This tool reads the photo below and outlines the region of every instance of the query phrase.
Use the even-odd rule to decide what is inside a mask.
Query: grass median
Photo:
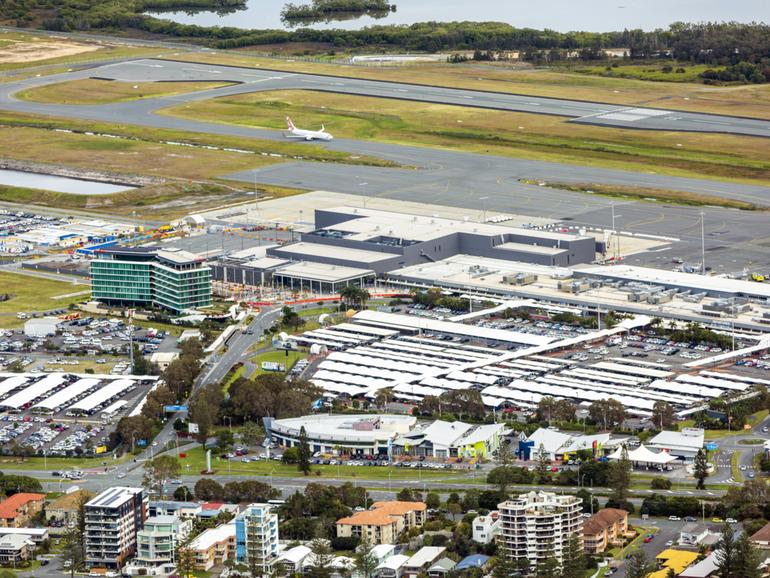
[[[296,124],[305,128],[324,126],[336,136],[409,145],[417,144],[514,157],[698,178],[708,177],[725,180],[770,182],[770,148],[757,146],[757,139],[741,136],[629,130],[568,123],[562,117],[481,109],[472,107],[426,103],[306,90],[284,90],[232,95],[168,108],[161,113],[193,120],[204,120],[235,125],[282,129],[285,116],[291,116]]]
[[[87,78],[42,86],[25,90],[15,94],[15,98],[33,102],[53,104],[75,104],[86,105],[105,104],[171,96],[224,87],[233,85],[226,82],[146,82],[140,83],[116,81],[94,78]]]
[[[190,53],[172,56],[176,60],[271,69],[427,85],[610,103],[626,105],[659,107],[677,110],[732,115],[736,114],[770,119],[770,85],[752,85],[717,87],[687,82],[657,82],[628,78],[615,78],[573,72],[558,68],[550,69],[534,68],[506,63],[422,64],[409,66],[373,67],[315,63],[252,56],[239,51],[218,51],[214,53]]]

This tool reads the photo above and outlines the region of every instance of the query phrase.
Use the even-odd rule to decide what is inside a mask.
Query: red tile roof
[[[611,526],[621,521],[628,516],[628,512],[624,510],[613,508],[606,508],[601,510],[589,518],[584,522],[583,535],[595,535],[605,530]]]
[[[32,493],[16,493],[0,503],[0,518],[5,519],[13,519],[17,516],[19,508],[32,501],[42,501],[46,498],[44,494]]]

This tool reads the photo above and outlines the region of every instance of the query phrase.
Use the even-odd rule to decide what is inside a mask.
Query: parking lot
[[[127,415],[145,398],[158,378],[153,376],[130,377],[94,374],[81,374],[57,372],[48,374],[34,373],[12,373],[0,374],[0,443],[2,454],[20,454],[68,457],[103,453],[109,435],[120,417]]]

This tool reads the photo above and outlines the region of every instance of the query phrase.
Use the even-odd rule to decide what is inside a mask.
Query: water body
[[[327,24],[321,23],[310,26],[319,29],[337,28],[344,29],[357,29],[375,24],[409,24],[428,21],[501,21],[517,27],[547,28],[563,32],[578,30],[601,32],[637,28],[648,30],[663,28],[676,21],[697,22],[713,21],[770,22],[770,2],[766,0],[632,0],[551,0],[547,2],[535,2],[520,0],[477,0],[473,2],[466,0],[391,0],[397,7],[397,11],[381,19],[366,17]],[[249,0],[248,9],[219,17],[216,13],[204,12],[196,14],[166,13],[158,16],[187,24],[230,26],[244,28],[267,29],[289,28],[280,21],[280,12],[287,0]],[[306,0],[294,0],[296,4]]]
[[[82,195],[103,195],[130,190],[136,187],[91,181],[52,175],[0,169],[0,184],[4,185]]]

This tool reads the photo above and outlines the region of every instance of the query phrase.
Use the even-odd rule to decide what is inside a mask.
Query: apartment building
[[[622,509],[610,508],[605,508],[584,521],[583,530],[584,551],[589,554],[598,554],[604,552],[609,546],[619,543],[628,532],[628,512]]]
[[[426,504],[422,502],[389,501],[385,502],[376,502],[372,505],[372,509],[356,513],[351,516],[342,518],[336,522],[337,537],[361,537],[366,536],[371,544],[394,544],[398,536],[402,531],[415,527],[419,527],[424,523],[427,510]]]
[[[29,536],[18,534],[11,534],[0,537],[0,566],[9,567],[15,567],[33,558],[35,547],[34,543]]]
[[[257,566],[264,576],[271,573],[272,565],[278,557],[278,517],[270,504],[257,503],[248,506],[240,512],[235,519],[236,535],[236,561],[250,567]]]
[[[45,495],[36,493],[17,493],[0,502],[0,527],[17,528],[27,526],[35,515],[43,509]]]
[[[576,535],[582,540],[583,523],[581,499],[574,496],[532,491],[497,505],[501,519],[501,530],[497,540],[499,551],[516,560],[526,558],[534,568],[538,561],[552,555],[560,561],[571,536]]]
[[[194,562],[196,570],[207,571],[216,564],[223,564],[226,560],[235,560],[236,542],[236,524],[228,523],[206,530],[192,540],[188,548],[193,552]]]
[[[123,572],[131,575],[158,576],[165,576],[175,572],[177,559],[177,547],[192,531],[193,524],[192,520],[166,515],[148,517],[143,528],[137,534],[137,551],[136,556]]]
[[[116,569],[122,568],[127,560],[136,553],[138,532],[143,529],[147,517],[148,499],[142,488],[124,487],[112,487],[102,492],[85,504],[85,531],[86,563],[90,568],[99,567]]]

